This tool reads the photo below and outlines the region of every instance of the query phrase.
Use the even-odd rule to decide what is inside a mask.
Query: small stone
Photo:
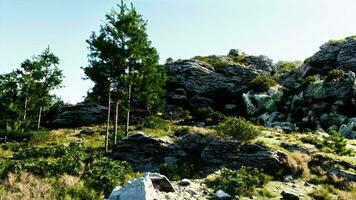
[[[288,175],[284,177],[283,180],[284,182],[288,182],[294,179],[293,178],[291,175]]]
[[[282,194],[282,199],[285,200],[299,200],[299,198],[296,194],[286,191],[282,191],[281,196]]]
[[[186,186],[191,185],[191,181],[187,179],[182,179],[178,184],[181,186]]]
[[[227,199],[231,198],[231,196],[222,190],[218,190],[217,192],[216,190],[215,197],[218,199]]]

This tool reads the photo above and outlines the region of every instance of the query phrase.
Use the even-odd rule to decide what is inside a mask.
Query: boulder
[[[189,133],[178,139],[175,143],[171,143],[158,139],[154,139],[141,134],[137,134],[126,137],[118,142],[113,158],[129,161],[135,170],[144,171],[159,171],[160,165],[166,163],[168,159],[170,163],[175,160],[178,160],[188,156],[199,159],[209,168],[219,168],[223,166],[234,169],[238,169],[243,165],[249,167],[259,168],[269,170],[280,168],[287,155],[281,152],[270,150],[263,145],[251,144],[242,145],[240,142],[236,141],[224,140],[220,138],[194,133]]]
[[[342,124],[339,129],[339,132],[346,138],[352,139],[356,139],[356,118],[351,118],[349,119],[347,124]]]
[[[300,198],[295,194],[291,192],[287,191],[283,191],[281,192],[282,198],[284,200],[299,200]]]
[[[92,103],[78,103],[78,104],[61,108],[61,111],[56,115],[54,120],[50,123],[50,126],[58,128],[73,127],[78,127],[90,125],[101,124],[105,122],[107,117],[107,107]]]
[[[262,92],[258,93],[254,91],[247,91],[249,92],[242,94],[242,98],[246,106],[246,108],[247,114],[251,116],[263,113],[264,112],[271,112],[275,110],[276,108],[276,103],[278,103],[281,99],[283,95],[283,94],[282,90],[280,86],[276,86],[271,88],[266,92]]]
[[[108,199],[109,200],[116,200],[120,199],[131,200],[153,200],[158,199],[159,193],[164,192],[162,193],[171,192],[175,192],[174,188],[168,179],[164,176],[160,174],[156,173],[145,173],[144,177],[137,179],[132,179],[123,187],[118,187],[113,190]]]

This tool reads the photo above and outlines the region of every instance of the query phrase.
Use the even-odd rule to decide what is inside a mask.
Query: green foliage
[[[296,69],[300,66],[300,64],[296,62],[283,62],[278,65],[277,66],[277,70],[280,71],[292,71]]]
[[[250,89],[259,92],[265,92],[269,90],[272,87],[277,85],[276,81],[271,78],[272,77],[266,76],[259,76],[255,78],[254,78],[249,84]]]
[[[325,188],[319,188],[314,190],[310,193],[309,194],[313,199],[318,200],[332,200],[334,199],[332,193]]]
[[[100,188],[104,191],[105,195],[106,194],[112,191],[115,186],[121,185],[133,174],[131,166],[127,162],[121,161],[114,161],[106,157],[96,160],[89,166],[88,170],[84,173],[85,180],[85,184],[90,187],[95,189]]]
[[[251,123],[247,121],[243,118],[239,117],[240,118],[229,118],[219,124],[216,128],[219,131],[225,136],[229,138],[236,139],[242,142],[242,143],[246,143],[260,135],[261,133],[260,129]]]
[[[147,118],[146,116],[142,123],[142,125],[144,128],[148,128],[163,129],[167,129],[168,126],[166,121],[163,119],[157,116],[148,116]]]
[[[90,50],[89,59],[89,65],[83,69],[86,77],[94,82],[94,86],[88,94],[86,101],[92,101],[106,104],[110,92],[113,93],[114,98],[122,98],[129,99],[129,84],[133,89],[133,99],[137,101],[138,105],[146,109],[150,112],[154,112],[158,110],[162,104],[160,99],[164,93],[164,87],[166,79],[166,72],[163,66],[158,65],[159,56],[155,48],[151,46],[146,30],[147,23],[132,5],[129,9],[122,1],[118,9],[114,9],[106,15],[106,24],[103,25],[98,33],[94,33],[87,41]]]
[[[330,71],[329,72],[326,78],[325,79],[326,82],[330,82],[341,78],[343,75],[344,77],[345,72],[341,69],[334,69]]]
[[[190,132],[190,128],[186,127],[181,127],[183,128],[179,128],[174,131],[174,135],[177,136],[182,136],[188,134]]]
[[[227,62],[225,62],[220,59],[216,56],[195,56],[193,59],[208,63],[208,64],[212,65],[213,68],[217,70],[222,69],[229,65],[229,63]]]
[[[216,190],[220,189],[232,195],[249,196],[253,195],[257,187],[262,187],[271,180],[271,177],[265,174],[261,170],[243,167],[238,170],[221,169],[221,175],[217,177],[209,178],[207,184],[211,187]]]
[[[318,148],[321,149],[341,155],[346,155],[351,153],[351,150],[347,148],[347,141],[341,134],[334,130],[330,129],[329,130],[329,135],[327,136],[323,136],[322,138],[316,135],[310,134],[302,138],[301,139],[302,142],[309,143],[314,145]]]
[[[166,60],[166,63],[169,63],[173,61],[173,58],[172,57],[168,57]]]
[[[221,113],[214,110],[210,107],[203,107],[195,110],[192,114],[196,120],[198,120],[213,124],[215,124],[225,119],[225,116]]]
[[[351,151],[350,149],[346,148],[347,144],[347,141],[341,134],[334,130],[330,129],[329,130],[329,135],[328,137],[324,137],[324,144],[323,142],[324,148],[332,149],[330,150],[340,155],[345,155],[350,153]]]
[[[191,157],[185,157],[179,160],[175,163],[166,163],[161,165],[160,168],[160,173],[166,176],[171,180],[177,181],[186,178],[192,178],[200,171],[203,166],[201,161],[200,158],[193,156],[189,156]]]
[[[309,76],[305,77],[304,81],[305,85],[309,85],[309,84],[320,80],[320,78],[318,76],[314,75],[313,76]]]

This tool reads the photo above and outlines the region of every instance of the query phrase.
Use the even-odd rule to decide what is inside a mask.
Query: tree
[[[134,7],[128,8],[122,0],[119,6],[119,12],[113,9],[106,17],[107,23],[102,26],[98,34],[93,33],[88,42],[90,51],[89,60],[90,65],[83,69],[87,77],[96,83],[93,88],[88,94],[87,100],[101,102],[105,99],[108,99],[108,106],[111,107],[111,97],[115,97],[115,134],[117,134],[117,128],[119,109],[120,100],[125,97],[126,107],[126,116],[125,133],[128,134],[128,129],[130,121],[130,117],[132,97],[136,100],[148,110],[152,112],[159,107],[165,81],[164,70],[158,67],[158,55],[156,50],[152,47],[147,35],[146,30],[147,22],[143,20],[141,15],[137,13]],[[108,112],[108,122],[107,126],[109,126],[110,114]],[[106,138],[109,134],[108,128]],[[108,145],[106,139],[106,150]]]
[[[41,123],[41,119],[43,110],[48,108],[50,104],[53,97],[50,93],[53,90],[59,88],[61,84],[64,77],[61,70],[56,67],[59,63],[59,58],[52,53],[50,51],[49,47],[44,50],[42,54],[37,57],[38,70],[38,75],[35,80],[35,83],[37,90],[36,94],[38,95],[38,112],[37,127],[39,130]]]

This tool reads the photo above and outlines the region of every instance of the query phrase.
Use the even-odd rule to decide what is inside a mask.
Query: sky
[[[161,64],[169,57],[176,59],[190,58],[198,55],[227,54],[230,49],[238,48],[252,55],[267,55],[276,62],[280,60],[303,60],[318,51],[319,46],[331,39],[339,39],[356,34],[356,0],[350,0],[187,0],[125,0],[126,4],[132,2],[138,11],[148,23],[148,34],[153,46],[158,49]],[[87,92],[93,85],[89,80],[82,80],[84,74],[81,68],[88,65],[88,46],[86,41],[93,31],[98,31],[99,27],[105,23],[105,14],[115,7],[119,0],[0,0],[0,73],[6,73],[18,68],[23,61],[31,56],[40,54],[47,46],[59,57],[61,61],[58,67],[63,70],[65,77],[62,88],[54,92],[67,102],[74,103],[82,101]]]

